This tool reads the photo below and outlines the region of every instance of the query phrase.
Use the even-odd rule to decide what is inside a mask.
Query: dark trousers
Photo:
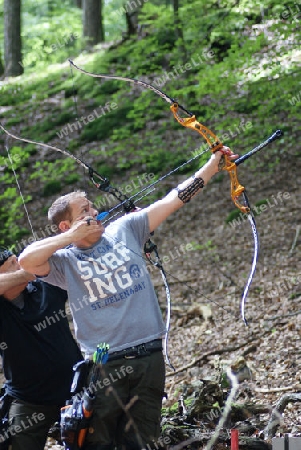
[[[9,433],[12,437],[11,440],[12,450],[44,450],[45,445],[47,438],[47,434],[51,425],[59,418],[60,406],[54,406],[34,405],[15,399],[12,403],[9,412],[9,420],[10,424]]]
[[[160,423],[162,400],[164,394],[165,368],[162,351],[156,351],[147,356],[131,359],[121,359],[110,361],[103,366],[103,371],[94,383],[96,391],[96,399],[92,418],[86,440],[85,450],[111,450],[117,449],[135,450],[157,448],[162,448],[157,442],[160,435]],[[126,406],[127,412],[123,411]]]

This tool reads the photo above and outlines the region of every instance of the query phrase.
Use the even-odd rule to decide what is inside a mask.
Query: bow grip
[[[237,167],[234,161],[230,159],[230,158],[227,154],[223,154],[219,165],[219,169],[227,171],[229,173],[231,186],[231,197],[234,203],[237,207],[243,213],[249,213],[250,209],[249,207],[242,204],[238,200],[241,195],[246,189],[239,183],[237,176]]]

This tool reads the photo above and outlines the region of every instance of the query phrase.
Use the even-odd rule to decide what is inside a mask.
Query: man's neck
[[[94,238],[90,237],[90,239],[83,239],[83,240],[72,243],[76,248],[83,250],[88,249],[94,246],[101,238],[101,236]]]

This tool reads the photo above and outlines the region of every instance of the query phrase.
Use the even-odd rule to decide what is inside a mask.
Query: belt
[[[110,361],[123,358],[128,359],[132,359],[141,357],[149,355],[155,351],[159,351],[163,349],[162,344],[162,339],[157,339],[152,341],[118,351],[109,354],[108,362]],[[91,355],[89,359],[93,359]]]

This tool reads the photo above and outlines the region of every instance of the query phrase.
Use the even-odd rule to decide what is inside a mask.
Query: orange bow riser
[[[191,129],[197,132],[205,139],[208,144],[210,149],[213,153],[219,150],[223,147],[223,143],[219,140],[215,134],[204,125],[197,121],[195,115],[185,118],[180,117],[178,113],[179,106],[175,102],[170,108],[176,120],[183,126]],[[223,154],[223,161],[221,169],[226,171],[229,173],[231,184],[231,197],[234,203],[239,210],[243,213],[249,213],[251,208],[239,202],[239,198],[245,189],[239,182],[237,176],[237,165],[231,160],[227,154]],[[246,201],[245,197],[243,201]]]

